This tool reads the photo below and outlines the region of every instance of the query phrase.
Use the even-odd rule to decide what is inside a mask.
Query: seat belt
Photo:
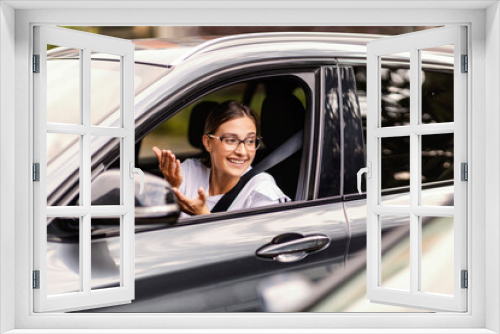
[[[242,176],[239,181],[230,191],[223,195],[211,211],[211,213],[222,212],[227,211],[230,206],[249,180],[261,172],[265,171],[278,164],[298,151],[303,145],[303,137],[304,131],[300,130],[277,148],[256,166]]]

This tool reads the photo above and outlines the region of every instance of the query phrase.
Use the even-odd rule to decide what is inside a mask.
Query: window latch
[[[367,173],[367,177],[368,179],[371,178],[371,162],[368,162],[367,164],[368,166],[364,168],[361,168],[357,173],[357,188],[359,193],[362,194],[361,185],[361,178],[362,174]]]
[[[134,174],[138,174],[140,177],[140,186],[139,195],[142,195],[144,188],[144,175],[143,171],[139,168],[134,168],[134,165],[132,161],[130,162],[129,163],[129,175],[132,180],[134,178]]]

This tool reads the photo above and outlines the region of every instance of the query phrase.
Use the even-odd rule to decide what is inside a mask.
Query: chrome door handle
[[[256,255],[259,257],[275,260],[281,262],[292,262],[297,261],[307,256],[308,254],[322,250],[328,247],[331,241],[329,237],[323,234],[319,234],[304,236],[300,234],[295,233],[275,237],[271,243],[263,246],[256,251]],[[289,239],[286,241],[281,242],[281,240]]]

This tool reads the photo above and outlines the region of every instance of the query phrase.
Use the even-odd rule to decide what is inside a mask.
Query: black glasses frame
[[[213,135],[214,134],[205,134],[210,138],[215,139],[219,139],[221,142],[222,143],[225,138],[232,138],[238,140],[238,144],[236,145],[234,149],[227,151],[233,151],[237,149],[240,145],[242,142],[245,148],[245,149],[249,150],[244,142],[248,139],[253,137],[247,137],[242,140],[241,141],[238,137],[230,136],[221,136],[221,137]],[[257,142],[258,140],[255,150],[251,150],[249,151],[254,151],[258,150],[261,145],[262,141],[262,137],[256,137],[258,136],[254,137]]]

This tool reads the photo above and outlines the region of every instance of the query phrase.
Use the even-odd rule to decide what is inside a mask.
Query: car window
[[[446,65],[433,64],[422,71],[422,124],[449,122],[453,122],[453,71]],[[409,92],[410,76],[407,64],[392,65],[383,67],[381,75],[382,79],[382,126],[408,125],[410,116],[409,105]],[[451,180],[453,179],[453,134],[442,134],[444,135],[423,136],[422,145],[422,184]],[[409,157],[410,143],[408,137],[395,137],[382,139],[382,190],[408,186],[410,181],[410,161]],[[354,71],[364,137],[366,139],[366,66],[355,66]],[[355,193],[357,189],[351,188],[345,193]]]
[[[284,142],[303,127],[305,118],[307,103],[307,88],[303,82],[292,76],[277,76],[240,82],[215,90],[191,103],[159,125],[141,140],[138,155],[138,166],[145,172],[161,176],[157,159],[152,150],[153,145],[171,151],[182,161],[191,158],[198,159],[202,157],[202,148],[201,138],[203,134],[204,120],[210,111],[218,104],[228,100],[236,100],[250,106],[257,116],[260,123],[260,129],[258,135],[263,137],[261,148],[257,151],[253,166],[257,164]],[[271,174],[282,191],[292,199],[295,199],[298,183],[302,150],[301,150],[266,172]]]

